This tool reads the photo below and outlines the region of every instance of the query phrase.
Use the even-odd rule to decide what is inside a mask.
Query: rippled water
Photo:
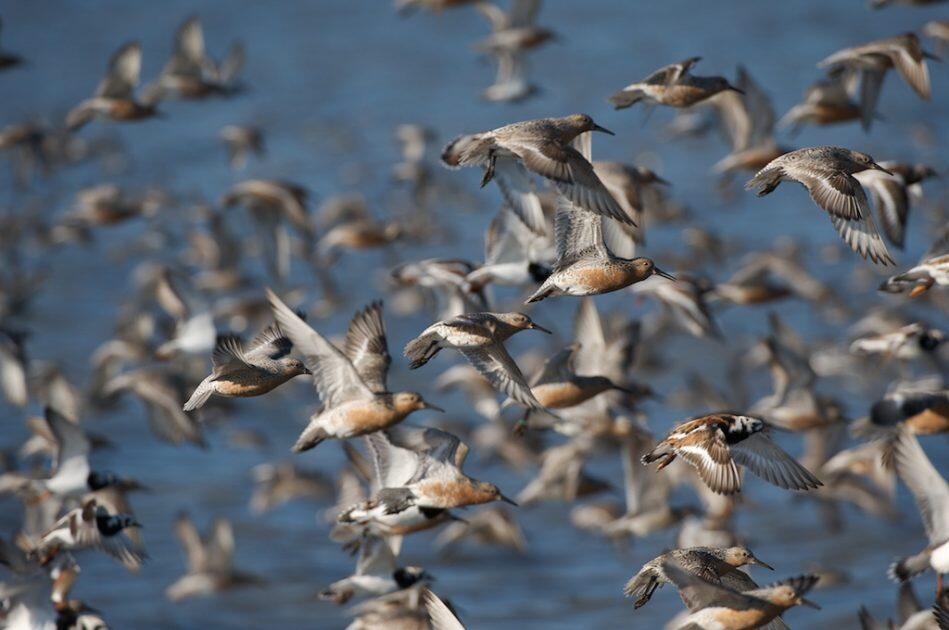
[[[897,8],[871,13],[860,0],[775,2],[626,1],[547,2],[540,19],[564,37],[531,57],[533,77],[543,88],[541,97],[519,105],[484,105],[476,96],[494,77],[490,64],[479,62],[469,45],[487,30],[472,10],[399,18],[386,2],[113,2],[9,2],[3,8],[3,46],[29,58],[27,67],[0,74],[0,124],[35,116],[59,117],[93,89],[111,51],[129,38],[143,41],[145,78],[161,69],[176,25],[199,7],[210,51],[219,53],[235,37],[246,43],[248,93],[234,100],[167,104],[165,120],[85,130],[84,135],[108,134],[128,147],[128,161],[106,175],[96,163],[72,167],[21,191],[4,172],[0,203],[49,218],[67,209],[73,191],[108,179],[136,189],[159,183],[183,198],[215,198],[244,176],[278,177],[303,183],[319,196],[358,191],[384,217],[391,165],[399,158],[391,129],[402,122],[421,122],[439,131],[440,139],[527,118],[584,111],[618,133],[616,138],[596,137],[596,157],[646,162],[674,183],[673,196],[693,208],[693,223],[718,230],[738,248],[770,246],[781,234],[794,236],[817,248],[838,242],[830,225],[799,189],[789,187],[762,201],[742,193],[727,206],[716,193],[709,167],[727,151],[717,138],[671,142],[660,131],[670,112],[656,110],[646,126],[641,111],[612,112],[604,100],[612,91],[668,62],[702,54],[698,72],[730,74],[742,62],[773,97],[779,115],[788,109],[818,75],[813,63],[838,48],[916,28],[946,11]],[[110,435],[120,447],[95,454],[97,466],[139,477],[153,492],[132,498],[153,560],[133,577],[107,558],[86,553],[75,594],[101,610],[115,627],[343,627],[347,619],[336,606],[312,598],[321,587],[350,573],[354,562],[327,538],[328,526],[315,515],[325,506],[294,502],[260,518],[249,513],[250,466],[284,458],[315,401],[308,385],[298,381],[265,398],[240,401],[231,408],[230,427],[261,429],[271,441],[265,452],[228,449],[221,430],[210,430],[210,452],[161,445],[148,433],[141,409],[133,401],[83,419],[89,429]],[[402,558],[437,575],[437,591],[455,602],[469,627],[657,627],[681,608],[671,588],[660,592],[648,606],[634,613],[620,591],[631,572],[675,541],[673,531],[634,542],[625,553],[568,525],[568,506],[552,504],[517,511],[531,546],[527,555],[469,547],[447,560],[433,552],[429,533],[408,540]],[[892,557],[921,548],[924,534],[912,503],[901,493],[902,520],[885,524],[846,508],[847,526],[840,534],[827,535],[814,507],[752,478],[737,528],[759,555],[786,577],[818,564],[848,571],[850,583],[814,594],[824,611],[792,610],[786,619],[799,628],[856,627],[856,607],[865,603],[878,615],[892,614],[895,590],[883,573]],[[72,380],[87,384],[87,357],[111,333],[118,303],[131,295],[133,259],[115,257],[114,250],[140,233],[140,224],[103,230],[92,245],[45,251],[33,261],[49,272],[30,313],[30,356],[59,362]],[[897,77],[888,78],[879,107],[887,120],[867,136],[855,126],[804,130],[793,144],[835,144],[866,150],[879,159],[920,160],[944,169],[948,92],[945,67],[933,64],[933,101],[921,102]],[[446,206],[443,219],[456,239],[347,256],[334,272],[348,292],[344,309],[314,325],[327,334],[341,333],[351,310],[382,292],[384,271],[393,261],[449,254],[479,259],[482,233],[497,202],[494,190],[477,191],[478,173],[443,173],[477,199],[482,211],[467,214]],[[179,509],[188,509],[202,526],[217,514],[235,521],[238,566],[266,577],[267,586],[171,605],[162,591],[185,567],[170,525]],[[721,377],[723,349],[713,343],[686,339],[657,350],[668,359],[662,373],[640,375],[666,394],[678,387],[685,366]],[[238,174],[229,172],[216,133],[225,123],[260,123],[267,133],[268,157]],[[850,279],[853,268],[867,265],[848,253],[836,264],[812,263],[857,309],[893,301]],[[461,399],[432,392],[429,380],[455,357],[434,362],[424,375],[409,374],[401,360],[393,366],[393,386],[413,385],[450,410],[449,420],[467,420]],[[720,315],[730,348],[745,347],[766,329],[764,310],[733,308]],[[808,338],[842,336],[841,329],[820,319],[808,305],[790,300],[778,308]],[[530,477],[480,461],[475,451],[469,471],[514,495]],[[537,321],[568,335],[575,302],[550,300],[532,311]],[[681,250],[680,225],[652,229],[647,253],[658,261]],[[903,263],[914,261],[927,245],[934,221],[918,213],[912,219]],[[395,350],[429,322],[423,314],[388,318],[390,345]],[[343,461],[337,445],[324,445],[298,459],[306,466],[332,473]],[[634,317],[653,308],[623,293],[597,298],[602,311],[617,309]],[[654,431],[662,432],[688,411],[651,402],[646,408]],[[3,406],[7,429],[0,447],[14,447],[24,438],[23,411]],[[861,415],[885,385],[875,385],[862,395],[841,392],[851,415]],[[622,486],[618,457],[598,455],[591,470]],[[2,531],[15,531],[20,513],[9,500],[0,516]],[[949,448],[938,438],[925,446],[944,473]],[[919,125],[928,128],[936,142],[920,148],[909,137]],[[543,343],[539,336],[522,335],[511,344],[517,352]],[[298,267],[294,279],[317,292],[315,280]],[[724,279],[734,267],[706,269],[712,278]],[[767,377],[754,377],[755,394],[767,393]],[[800,440],[784,436],[784,446],[798,453]],[[931,594],[931,576],[920,580],[920,592]],[[147,255],[168,260],[173,246]],[[235,225],[245,232],[253,228],[237,216]],[[937,197],[939,183],[926,187]]]

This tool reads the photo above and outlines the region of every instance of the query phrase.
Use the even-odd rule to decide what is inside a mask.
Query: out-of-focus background
[[[183,247],[198,201],[213,203],[233,184],[248,177],[280,178],[304,184],[318,201],[338,193],[361,193],[375,216],[384,219],[408,202],[392,187],[391,168],[400,158],[392,130],[401,123],[422,123],[439,133],[436,148],[456,135],[531,118],[586,112],[617,134],[594,139],[594,156],[648,165],[673,184],[669,195],[692,210],[686,223],[651,224],[644,253],[657,261],[681,251],[685,225],[714,229],[736,249],[763,249],[790,237],[807,245],[809,268],[832,285],[856,312],[903,299],[875,292],[882,273],[843,247],[827,219],[797,186],[787,185],[762,201],[736,187],[724,194],[709,168],[729,150],[716,136],[672,141],[665,130],[672,112],[613,111],[605,97],[664,64],[701,54],[696,73],[731,76],[742,63],[770,95],[779,115],[801,99],[804,88],[820,76],[814,63],[842,47],[919,28],[926,20],[946,17],[946,7],[869,9],[859,0],[625,2],[621,0],[545,3],[538,21],[560,33],[559,40],[530,54],[530,76],[543,92],[520,104],[487,104],[478,96],[494,77],[494,67],[470,48],[489,28],[472,9],[399,16],[387,2],[98,1],[81,3],[9,2],[3,8],[3,47],[26,57],[26,66],[0,74],[0,126],[32,118],[56,121],[94,89],[112,52],[126,40],[142,42],[144,82],[157,75],[170,52],[174,30],[190,13],[200,14],[209,51],[219,54],[236,38],[246,45],[245,93],[231,99],[162,103],[164,117],[128,126],[94,122],[79,134],[102,155],[19,184],[6,164],[0,164],[0,208],[53,221],[72,206],[75,190],[107,181],[135,191],[160,186],[180,203],[165,215],[165,240],[141,240],[143,222],[97,230],[93,242],[24,252],[23,264],[44,277],[27,317],[29,357],[54,362],[80,386],[89,382],[89,354],[112,333],[118,304],[133,293],[132,269],[144,258],[170,262]],[[252,465],[289,459],[332,476],[344,459],[335,442],[295,457],[288,450],[317,402],[311,386],[301,378],[264,398],[234,401],[208,431],[209,451],[164,445],[149,433],[142,408],[131,400],[82,415],[85,429],[107,435],[117,447],[95,453],[97,466],[137,477],[152,490],[132,498],[151,560],[134,576],[102,554],[85,554],[76,595],[101,610],[115,628],[278,627],[342,628],[348,622],[342,609],[314,598],[321,587],[352,572],[354,560],[328,539],[323,505],[296,501],[259,517],[248,510]],[[674,544],[674,530],[619,546],[571,528],[566,504],[552,503],[514,510],[529,540],[527,555],[467,545],[447,558],[432,549],[430,532],[407,539],[401,558],[436,575],[435,590],[452,601],[471,628],[658,627],[682,607],[670,586],[635,613],[621,588],[642,563]],[[737,527],[757,555],[777,568],[775,578],[801,573],[817,565],[847,572],[847,583],[812,594],[824,610],[793,609],[785,617],[794,628],[855,627],[859,604],[882,616],[892,614],[895,591],[884,572],[891,559],[921,549],[924,537],[916,510],[901,488],[899,518],[889,523],[846,508],[843,529],[829,534],[814,505],[749,476]],[[396,243],[387,251],[347,253],[331,270],[343,292],[344,306],[310,322],[325,335],[341,335],[353,310],[385,293],[387,272],[396,262],[443,255],[481,260],[484,229],[500,201],[492,186],[479,191],[477,168],[455,173],[437,169],[437,177],[458,188],[465,199],[435,205],[444,234],[427,242]],[[885,159],[926,162],[944,169],[949,86],[944,65],[932,64],[932,100],[920,101],[895,74],[887,78],[879,106],[882,118],[868,135],[856,125],[804,129],[789,145],[843,145]],[[172,532],[173,518],[183,508],[203,527],[216,515],[235,522],[237,566],[266,578],[265,585],[171,605],[163,589],[184,571],[184,556]],[[399,349],[431,321],[425,312],[405,316],[387,311],[394,387],[413,387],[450,412],[444,417],[419,413],[414,423],[479,423],[460,396],[435,392],[431,381],[459,357],[450,356],[410,374]],[[656,350],[670,366],[637,375],[667,398],[683,385],[684,363],[724,384],[721,343],[679,338]],[[236,173],[230,169],[217,133],[227,124],[255,124],[266,132],[267,154]],[[747,346],[766,332],[767,307],[723,309],[719,317],[728,348]],[[775,307],[805,339],[846,338],[839,322],[829,321],[801,300],[788,300]],[[893,252],[904,269],[929,246],[938,216],[922,207],[911,216],[905,252]],[[531,476],[481,459],[474,450],[468,471],[514,495]],[[561,298],[532,309],[534,319],[568,339],[576,302]],[[0,405],[6,428],[0,446],[13,449],[27,434],[22,420],[41,408]],[[677,408],[663,399],[643,406],[652,430],[659,434],[697,409]],[[886,385],[884,378],[865,389],[836,389],[850,417],[861,417]],[[600,310],[646,315],[656,306],[623,292],[597,298]],[[228,448],[227,434],[237,428],[264,432],[269,444],[261,450]],[[620,460],[611,454],[592,460],[589,472],[610,481],[622,497]],[[308,267],[295,265],[290,279],[312,302],[320,293]],[[0,512],[0,531],[14,531],[20,521],[14,498]],[[949,451],[944,439],[924,445],[944,473]],[[244,211],[233,210],[233,230],[246,237],[255,228]],[[514,353],[549,342],[526,333],[510,343]],[[770,387],[764,367],[750,376],[750,387],[761,396]],[[801,452],[800,439],[783,435],[778,438],[791,453]],[[703,271],[719,280],[732,271],[712,263]],[[945,313],[922,308],[925,318],[945,325]],[[257,292],[270,282],[258,267]],[[928,597],[932,577],[917,581]],[[756,569],[754,577],[767,582],[771,573]],[[514,304],[518,294],[500,292]]]

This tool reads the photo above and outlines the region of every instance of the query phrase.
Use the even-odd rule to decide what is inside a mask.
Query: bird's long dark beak
[[[766,563],[755,557],[752,558],[753,562],[752,563],[756,565],[761,566],[768,569],[773,571],[774,569],[772,566]]]
[[[508,497],[502,494],[498,494],[501,501],[508,503],[514,506],[518,506],[518,503],[517,503]]]
[[[129,525],[129,527],[143,528],[143,525],[140,523],[136,521],[132,521]]]
[[[941,57],[938,56],[928,51],[924,50],[922,52],[922,56],[925,58],[935,61],[939,61],[940,62],[942,61]]]
[[[667,186],[671,186],[673,184],[667,180],[663,178],[656,175],[654,175],[654,179],[655,183],[656,183]]]
[[[529,327],[531,329],[539,330],[540,331],[548,334],[552,334],[552,331],[541,326],[535,323],[531,323]]]
[[[612,136],[615,136],[615,133],[595,123],[594,122],[592,129],[592,131],[597,131],[605,133]]]
[[[443,413],[446,411],[442,408],[437,406],[426,401],[423,401],[423,408],[426,409],[430,409]]]
[[[741,89],[731,85],[730,85],[725,89],[736,92],[742,95],[745,95],[746,93],[745,91]]]
[[[654,272],[655,274],[672,281],[678,281],[673,275],[666,272],[662,270],[657,267],[654,267]]]
[[[871,168],[874,170],[878,170],[890,175],[893,175],[893,173],[885,168],[874,162]]]
[[[821,606],[810,600],[802,597],[800,599],[800,604],[813,608],[817,610],[821,610]]]

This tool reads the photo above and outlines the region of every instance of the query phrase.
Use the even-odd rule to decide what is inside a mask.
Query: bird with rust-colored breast
[[[94,119],[99,118],[121,122],[137,121],[158,116],[155,101],[135,99],[134,91],[139,82],[142,56],[141,47],[137,41],[123,46],[111,56],[106,76],[99,84],[92,98],[83,101],[68,113],[66,120],[67,130],[75,131]]]
[[[203,406],[212,395],[231,397],[253,397],[268,393],[296,376],[311,373],[301,360],[289,356],[294,345],[277,324],[265,328],[246,347],[239,337],[232,335],[218,336],[212,357],[213,372],[201,382],[183,407],[186,412]]]
[[[385,345],[384,333],[378,338],[369,341],[350,358],[308,325],[275,294],[268,289],[267,295],[278,324],[302,355],[304,364],[312,374],[314,385],[324,406],[319,412],[315,413],[293,447],[294,452],[309,450],[328,438],[344,439],[363,435],[389,427],[403,420],[413,412],[424,409],[440,409],[424,400],[419,393],[406,391],[392,393],[385,390],[385,374],[388,367],[387,361],[378,357]]]

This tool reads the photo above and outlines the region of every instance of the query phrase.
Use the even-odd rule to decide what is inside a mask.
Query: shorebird
[[[712,168],[713,172],[725,175],[738,171],[756,171],[791,149],[778,145],[774,136],[775,114],[770,98],[743,66],[738,66],[737,83],[739,92],[724,91],[707,102],[716,108],[723,123],[724,130],[731,144],[731,153],[716,163]]]
[[[499,102],[518,103],[540,92],[540,88],[527,79],[527,62],[523,57],[523,53],[513,53],[502,50],[492,54],[496,57],[497,65],[497,70],[494,82],[482,91],[481,95],[484,100],[491,102]]]
[[[254,491],[249,504],[251,511],[257,514],[263,514],[285,503],[301,498],[313,500],[321,500],[332,494],[332,482],[326,475],[315,471],[303,470],[288,461],[277,464],[259,464],[252,469],[251,474],[255,484]]]
[[[823,126],[848,122],[862,119],[861,107],[850,95],[842,72],[838,72],[820,80],[808,87],[804,94],[804,100],[790,109],[777,123],[780,128],[790,127],[792,134],[796,134],[806,123]]]
[[[638,102],[643,101],[650,104],[658,104],[678,108],[687,108],[726,90],[741,92],[739,88],[731,85],[728,80],[720,76],[700,77],[690,74],[691,69],[702,57],[693,57],[683,61],[662,67],[641,81],[632,83],[609,97],[609,101],[617,109],[627,108]]]
[[[402,487],[383,487],[359,510],[366,513],[395,514],[416,507],[422,510],[445,510],[480,504],[498,500],[517,505],[503,494],[496,485],[472,479],[461,471],[468,453],[468,447],[452,434],[435,429],[416,427],[394,427],[379,434],[371,434],[368,439],[378,441],[386,451],[385,458],[376,460],[391,468],[397,468],[400,475],[409,475]]]
[[[78,630],[103,630],[109,628],[102,618],[100,612],[86,605],[83,601],[76,599],[70,599],[69,595],[80,573],[80,567],[71,556],[67,556],[50,570],[50,577],[53,581],[49,598],[56,613],[56,628],[74,628]],[[12,623],[8,615],[5,620],[10,627],[16,627],[16,622]],[[46,627],[41,624],[32,627]]]
[[[232,186],[219,202],[226,208],[241,206],[247,208],[263,237],[262,256],[269,272],[274,278],[285,279],[289,273],[291,257],[289,235],[285,226],[289,224],[302,238],[307,252],[313,251],[316,239],[307,205],[309,193],[304,187],[291,182],[262,179],[250,179]]]
[[[557,256],[552,273],[536,291],[527,299],[526,303],[536,302],[551,296],[569,295],[580,296],[601,294],[618,290],[656,275],[674,280],[673,276],[660,270],[651,259],[641,257],[630,259],[618,257],[611,252],[604,239],[605,230],[611,228],[611,221],[605,224],[602,216],[583,209],[562,196],[559,200],[555,218],[555,240]],[[591,154],[589,134],[583,134],[575,140],[580,155],[586,158]]]
[[[741,490],[741,477],[738,465],[749,468],[754,474],[781,488],[797,490],[811,490],[822,486],[821,482],[770,439],[766,433],[767,425],[759,418],[725,413],[717,413],[695,418],[678,425],[651,451],[642,457],[643,465],[659,461],[658,471],[667,466],[680,456],[695,469],[708,487],[718,494],[735,494]]]
[[[826,68],[831,71],[840,70],[858,74],[860,84],[860,105],[864,127],[868,128],[875,114],[879,94],[887,71],[895,67],[906,83],[922,98],[928,100],[930,96],[930,81],[926,59],[938,59],[933,55],[923,50],[917,36],[913,33],[905,33],[898,36],[877,40],[838,51],[827,57],[818,63],[818,68]]]
[[[503,345],[505,341],[520,330],[536,329],[551,335],[550,331],[536,324],[526,314],[514,312],[510,313],[472,313],[437,322],[427,328],[404,347],[404,355],[410,359],[410,369],[416,369],[424,365],[443,348],[457,349],[484,376],[489,380],[494,388],[506,394],[519,403],[531,409],[543,409],[542,405],[534,397],[522,373]]]
[[[153,370],[142,368],[116,375],[107,381],[103,389],[103,395],[109,397],[121,392],[131,392],[142,402],[145,407],[150,428],[159,439],[177,445],[187,441],[203,448],[207,448],[200,423],[182,410],[182,399],[176,387],[166,374]]]
[[[558,501],[571,502],[580,497],[591,495],[611,488],[609,482],[590,476],[585,470],[585,465],[592,452],[593,443],[589,436],[583,433],[571,437],[568,442],[547,448],[540,456],[540,467],[534,478],[519,492],[516,498],[519,505],[528,505],[543,501]]]
[[[675,277],[659,269],[651,259],[643,257],[629,259],[616,256],[610,251],[603,238],[602,217],[578,208],[563,199],[559,202],[555,223],[555,237],[557,256],[552,273],[544,282],[524,303],[532,303],[549,297],[566,295],[577,296],[597,295],[619,290],[656,275],[675,281]]]
[[[915,322],[894,330],[863,336],[856,339],[850,344],[850,353],[858,356],[881,355],[888,360],[894,358],[901,361],[910,361],[933,355],[945,340],[945,334],[937,328],[931,328],[919,322]]]
[[[786,610],[797,605],[805,605],[816,609],[820,607],[803,597],[818,581],[817,575],[805,575],[785,580],[766,587],[751,590],[743,593],[711,582],[684,570],[675,562],[666,562],[662,567],[664,573],[692,604],[692,612],[675,627],[685,630],[697,629],[704,630],[742,630],[760,627],[777,618]]]
[[[206,53],[202,25],[197,15],[188,18],[180,25],[175,34],[172,55],[156,80],[144,88],[144,92],[150,100],[155,101],[165,98],[170,94],[174,94],[183,99],[199,99],[214,95],[232,95],[240,89],[236,81],[244,62],[243,47],[238,43],[233,45],[222,62],[218,64]]]
[[[167,598],[173,602],[196,596],[204,596],[238,587],[261,584],[263,580],[255,575],[235,570],[233,566],[233,558],[235,541],[231,523],[225,519],[216,519],[211,526],[211,530],[207,537],[202,537],[194,523],[186,513],[179,513],[175,521],[175,533],[186,554],[188,572],[166,588],[165,593]]]
[[[497,76],[493,85],[483,92],[484,99],[495,102],[517,102],[534,94],[539,90],[526,79],[526,62],[524,58],[525,52],[546,42],[554,37],[554,33],[548,29],[535,26],[536,16],[540,8],[540,0],[518,0],[512,3],[510,11],[505,12],[495,4],[488,2],[479,2],[474,6],[490,23],[492,30],[491,34],[475,44],[475,49],[492,55],[497,59],[498,67]]]
[[[493,53],[502,52],[518,52],[536,47],[545,43],[556,36],[551,30],[534,25],[541,6],[540,0],[514,0],[509,11],[505,11],[496,5],[489,2],[479,2],[474,6],[491,25],[492,33],[475,44],[475,50]]]
[[[581,343],[573,343],[546,360],[542,368],[530,381],[531,392],[536,400],[545,408],[558,410],[574,408],[603,393],[613,390],[633,394],[632,390],[616,383],[607,376],[590,373],[579,374],[576,365],[576,357],[581,349]]]
[[[487,300],[477,283],[470,283],[465,279],[477,269],[477,265],[467,260],[435,258],[400,264],[391,270],[390,277],[400,287],[421,289],[427,302],[431,304],[434,317],[440,319],[449,319],[468,312],[484,311],[488,308]]]
[[[155,299],[167,314],[175,319],[174,336],[160,345],[155,351],[155,356],[162,360],[168,360],[180,354],[200,355],[213,350],[217,336],[214,318],[210,305],[203,295],[195,290],[183,273],[174,273],[167,267],[159,266],[153,288]]]
[[[7,52],[0,49],[0,71],[9,69],[22,63],[23,61],[22,57],[13,53]],[[3,25],[2,19],[0,19],[0,31],[2,31]]]
[[[758,559],[748,548],[741,546],[720,548],[698,547],[671,550],[656,557],[644,564],[638,573],[629,579],[624,588],[624,596],[629,597],[637,597],[633,607],[637,609],[649,602],[656,589],[671,581],[663,572],[663,566],[668,562],[674,562],[684,571],[712,582],[740,592],[758,588],[757,584],[744,572],[738,568],[748,565],[757,565],[773,570],[771,566]]]
[[[106,76],[99,84],[92,98],[83,101],[68,113],[66,120],[67,129],[74,132],[97,117],[108,119],[114,121],[137,121],[158,116],[155,101],[135,100],[134,91],[139,82],[142,55],[140,43],[134,42],[123,46],[111,56]]]
[[[261,159],[266,153],[263,130],[259,127],[248,125],[227,125],[220,130],[219,135],[225,146],[228,156],[228,162],[231,170],[240,170],[246,165],[248,154],[252,154]]]
[[[890,567],[889,574],[900,582],[905,581],[930,568],[937,573],[937,582],[935,599],[938,603],[943,592],[943,575],[949,573],[949,483],[934,467],[917,440],[910,432],[904,430],[899,433],[893,444],[893,463],[897,473],[912,493],[921,517],[930,544],[919,553],[899,560]]]
[[[396,558],[387,540],[370,535],[361,546],[355,573],[351,576],[333,583],[319,593],[319,598],[329,600],[339,605],[345,604],[354,597],[378,596],[430,581],[431,577],[423,568],[415,566],[396,567]]]
[[[123,563],[131,570],[137,570],[147,557],[143,549],[134,543],[124,532],[127,528],[142,526],[128,514],[112,514],[94,499],[89,499],[80,506],[68,512],[40,537],[32,552],[44,564],[48,563],[62,550],[80,550],[90,548],[98,548]]]
[[[268,288],[267,295],[278,324],[304,358],[303,362],[312,373],[314,385],[324,406],[322,410],[311,416],[310,421],[293,447],[294,452],[309,450],[326,439],[343,439],[362,435],[392,426],[415,411],[425,409],[441,410],[428,403],[417,392],[401,392],[373,391],[354,363],[366,357],[351,359],[308,325]],[[370,382],[384,386],[387,366],[384,360],[380,363],[371,358],[375,366],[368,370],[373,375]],[[378,346],[370,344],[362,351],[371,354],[379,350]]]
[[[218,336],[212,356],[213,371],[199,384],[183,407],[184,411],[190,411],[202,407],[212,395],[231,397],[250,397],[263,395],[297,376],[311,373],[301,360],[289,356],[294,346],[277,324],[264,328],[246,347],[238,336],[232,335]]]
[[[870,169],[890,173],[866,154],[837,147],[822,146],[801,149],[787,153],[773,160],[744,185],[746,189],[755,191],[759,197],[769,194],[783,181],[797,181],[807,188],[814,202],[822,209],[829,213],[835,227],[843,239],[854,251],[876,263],[886,265],[896,263],[891,257],[874,223],[865,192],[853,174]]]
[[[653,297],[661,303],[665,311],[681,329],[696,337],[703,338],[708,337],[720,340],[724,337],[708,305],[708,296],[712,295],[714,287],[707,279],[688,273],[679,273],[672,282],[668,278],[658,279],[651,279],[635,284],[630,288],[633,294]]]
[[[117,487],[124,491],[138,489],[143,487],[133,480],[121,479],[109,471],[93,470],[88,459],[92,448],[92,442],[77,422],[69,419],[49,406],[45,410],[45,420],[55,441],[56,449],[55,465],[52,476],[47,479],[39,480],[38,484],[43,490],[59,499],[78,499],[88,493],[97,491],[110,487]]]
[[[76,193],[76,201],[74,209],[62,216],[59,223],[71,227],[83,227],[90,228],[102,225],[113,225],[137,217],[153,217],[166,199],[164,194],[157,190],[150,190],[141,196],[128,195],[117,184],[102,184],[83,189]]]
[[[397,513],[388,513],[385,505],[375,500],[376,495],[388,488],[402,488],[411,483],[419,471],[418,464],[421,456],[413,451],[393,444],[384,432],[376,432],[364,437],[372,460],[371,473],[361,475],[368,479],[370,497],[363,493],[361,485],[341,491],[334,517],[338,524],[330,535],[334,541],[344,542],[350,547],[357,546],[364,535],[384,537],[395,552],[400,549],[402,536],[434,528],[454,518],[448,509],[411,506]],[[346,454],[351,463],[355,461],[354,449],[347,449]]]
[[[558,118],[547,118],[518,122],[489,131],[458,137],[446,147],[442,155],[443,162],[450,167],[481,166],[486,169],[480,185],[485,185],[499,173],[498,184],[513,208],[531,229],[539,233],[543,228],[539,201],[530,200],[530,208],[525,208],[527,195],[532,194],[530,178],[524,173],[523,168],[549,179],[562,195],[578,206],[590,212],[603,215],[624,223],[632,222],[599,179],[589,161],[570,144],[579,134],[595,131],[616,135],[597,124],[585,113]]]
[[[909,289],[909,297],[916,297],[926,292],[933,286],[944,287],[949,287],[949,226],[947,226],[920,260],[917,265],[907,271],[889,278],[880,285],[879,290],[892,293],[901,293]]]

